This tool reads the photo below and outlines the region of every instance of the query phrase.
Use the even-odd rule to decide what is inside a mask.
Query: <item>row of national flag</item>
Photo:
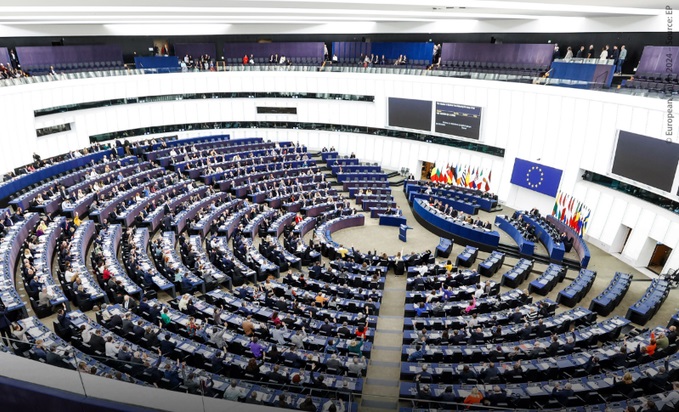
[[[464,187],[489,192],[490,190],[490,184],[492,177],[492,170],[484,169],[480,167],[462,166],[451,165],[447,164],[444,168],[438,166],[434,166],[431,171],[430,178],[431,181],[449,184],[460,187]]]
[[[576,199],[572,196],[564,192],[559,191],[557,194],[552,214],[554,216],[577,232],[580,237],[586,234],[587,228],[591,214],[591,210],[580,201]]]

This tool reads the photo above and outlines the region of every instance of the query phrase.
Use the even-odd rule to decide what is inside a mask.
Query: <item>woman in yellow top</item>
[[[82,222],[77,211],[76,211],[74,215],[73,222],[73,223],[76,227],[80,226],[80,225]]]
[[[453,265],[451,261],[452,260],[448,260],[446,263],[445,267],[446,271],[452,271],[453,267]]]

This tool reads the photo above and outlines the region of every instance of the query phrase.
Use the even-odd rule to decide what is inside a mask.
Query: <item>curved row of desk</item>
[[[415,199],[413,202],[413,212],[418,222],[431,231],[441,236],[454,239],[463,243],[471,244],[485,250],[491,250],[497,248],[500,238],[498,231],[492,231],[477,227],[452,218],[443,214],[429,205],[425,199]]]

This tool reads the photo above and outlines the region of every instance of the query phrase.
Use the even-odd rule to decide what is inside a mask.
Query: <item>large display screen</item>
[[[435,132],[445,134],[479,140],[480,136],[481,114],[481,108],[479,107],[442,102],[436,102]]]
[[[388,107],[388,122],[389,126],[421,130],[431,132],[432,101],[397,98],[390,97]]]
[[[679,144],[664,140],[628,132],[620,130],[619,133],[612,166],[612,173],[649,185],[667,192],[671,191],[679,160]]]

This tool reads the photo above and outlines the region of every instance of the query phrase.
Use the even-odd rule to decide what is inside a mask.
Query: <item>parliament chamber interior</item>
[[[0,166],[0,404],[3,411],[199,411],[296,409],[322,412],[466,410],[679,411],[679,309],[675,304],[679,282],[679,147],[674,126],[673,99],[679,91],[679,46],[672,45],[672,6],[656,2],[477,2],[407,4],[398,0],[361,4],[258,1],[220,4],[202,1],[93,5],[78,1],[59,7],[37,1],[0,10],[0,116],[3,126]]]

